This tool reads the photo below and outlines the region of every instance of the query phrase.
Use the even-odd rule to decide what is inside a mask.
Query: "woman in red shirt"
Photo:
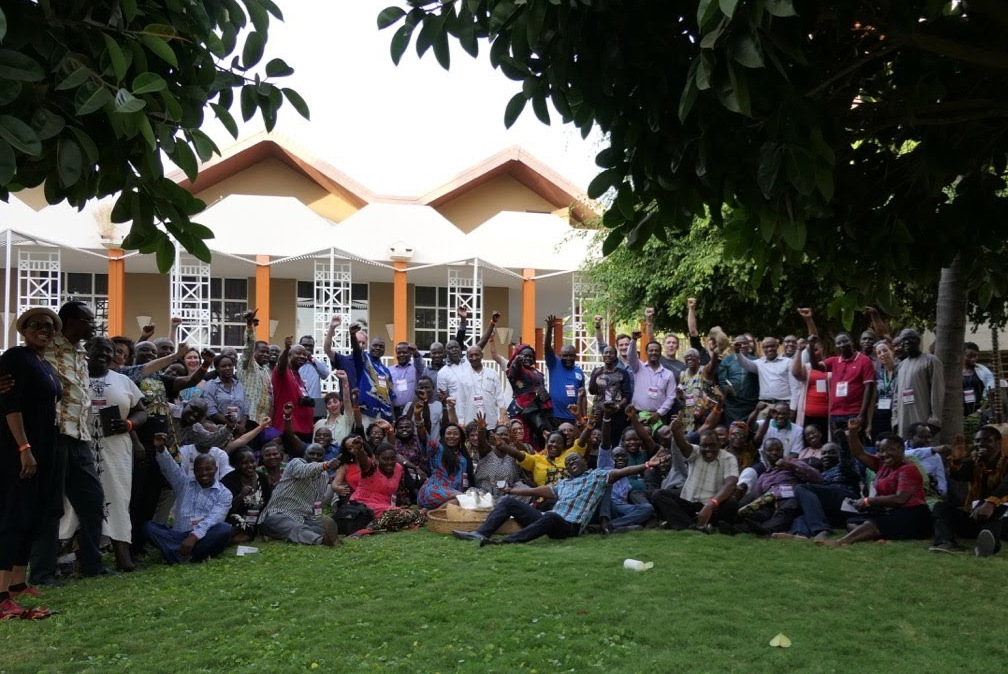
[[[857,501],[856,508],[865,515],[856,519],[863,520],[840,539],[817,541],[815,543],[836,546],[881,539],[917,539],[930,537],[931,532],[931,515],[925,501],[924,486],[924,476],[918,467],[904,458],[905,447],[902,439],[895,435],[887,437],[877,444],[878,455],[871,455],[864,452],[859,436],[861,421],[856,417],[848,420],[848,440],[851,451],[856,458],[876,473],[875,486],[877,495]]]

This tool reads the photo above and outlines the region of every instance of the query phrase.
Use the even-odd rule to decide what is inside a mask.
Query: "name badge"
[[[780,485],[779,490],[779,497],[787,499],[788,498],[792,498],[794,495],[794,489],[792,485]]]
[[[315,501],[313,505],[313,515],[317,518],[321,516],[322,512],[322,501]]]
[[[651,399],[657,399],[659,394],[659,389],[656,387],[648,387],[648,397]]]
[[[576,387],[573,385],[567,384],[569,385],[565,385],[565,390],[566,396],[570,399],[575,399],[577,394],[576,393]]]
[[[839,381],[836,385],[836,397],[847,397],[848,391],[848,382],[844,381]]]
[[[237,416],[239,411],[239,407],[237,406],[232,405],[227,407],[227,415],[232,416]]]
[[[377,376],[377,387],[380,388],[386,388],[387,386],[387,381],[385,376],[381,375]]]
[[[248,510],[245,516],[245,522],[250,525],[254,525],[258,522],[259,510]]]
[[[482,406],[483,402],[483,396],[481,395],[475,395],[474,394],[473,399],[474,404],[478,406]]]
[[[407,391],[408,387],[408,381],[404,379],[400,380],[395,380],[395,390],[398,392],[403,392]]]
[[[901,399],[903,405],[910,405],[914,404],[915,400],[915,395],[913,389],[906,389],[901,392]]]
[[[202,517],[194,517],[196,518],[191,518],[191,525],[194,529],[204,518]]]
[[[106,399],[99,399],[91,398],[91,407],[94,411],[108,406],[108,403]]]
[[[685,398],[685,403],[687,407],[695,407],[696,403],[696,395],[687,395]]]
[[[964,403],[968,404],[972,404],[976,402],[976,394],[974,389],[964,389],[963,393],[964,395]]]
[[[819,379],[815,381],[816,387],[816,392],[824,395],[827,391],[827,383],[825,379]]]
[[[877,408],[880,410],[890,410],[892,406],[892,398],[879,398],[877,404]]]

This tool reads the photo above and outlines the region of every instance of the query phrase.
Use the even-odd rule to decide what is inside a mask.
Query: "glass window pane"
[[[418,349],[422,351],[429,350],[431,344],[435,341],[433,332],[424,330],[415,330],[415,343]]]
[[[439,306],[447,306],[448,302],[448,289],[445,287],[438,287],[438,302]]]
[[[221,294],[222,282],[220,278],[216,278],[212,277],[209,284],[210,290],[210,298],[221,298]],[[194,277],[188,277],[190,282]]]
[[[416,314],[415,329],[432,329],[436,328],[436,310],[421,308],[416,309]]]
[[[108,274],[95,274],[94,276],[95,294],[108,294]]]
[[[70,295],[89,295],[93,293],[92,284],[92,278],[91,274],[83,273],[67,273],[65,279],[66,286],[63,291]]]
[[[218,348],[221,344],[221,329],[219,323],[213,322],[210,327],[210,341],[211,345],[218,346]]]
[[[423,286],[415,286],[415,306],[434,306],[436,302],[436,288]]]
[[[245,302],[224,302],[224,320],[227,322],[242,322],[243,316],[247,310]]]
[[[366,302],[369,297],[369,284],[365,283],[351,283],[351,300],[360,300]]]
[[[243,278],[229,278],[224,280],[224,299],[235,300],[247,300],[248,294],[247,279]]]
[[[229,325],[224,328],[225,338],[222,346],[227,346],[242,347],[244,342],[244,325]]]
[[[297,283],[297,294],[298,300],[313,300],[314,296],[314,286],[313,282],[299,281]]]

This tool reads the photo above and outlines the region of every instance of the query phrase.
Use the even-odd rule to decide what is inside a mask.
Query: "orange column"
[[[534,344],[536,325],[536,312],[535,303],[536,299],[535,290],[535,269],[526,268],[522,270],[522,309],[520,341],[526,343]]]
[[[255,275],[256,282],[255,295],[255,306],[258,310],[257,317],[260,323],[255,329],[256,340],[270,342],[269,332],[270,328],[270,286],[271,282],[270,255],[257,255]]]
[[[108,327],[107,332],[109,336],[125,335],[125,278],[124,253],[122,249],[113,248],[108,251],[109,258],[108,263]]]
[[[393,306],[393,336],[396,343],[407,341],[407,275],[406,268],[408,264],[404,261],[394,261]]]
[[[646,330],[646,323],[644,320],[640,320],[639,329],[641,333],[641,337],[639,339],[639,353],[642,359],[645,357],[646,351],[646,345],[648,341]]]

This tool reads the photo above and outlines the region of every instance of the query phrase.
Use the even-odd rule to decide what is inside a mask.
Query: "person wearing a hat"
[[[56,483],[53,457],[56,450],[56,405],[61,396],[60,380],[55,370],[44,358],[44,354],[63,324],[56,313],[47,308],[31,308],[18,317],[16,326],[26,345],[10,348],[0,356],[0,372],[13,377],[13,387],[0,396],[0,410],[6,423],[0,425],[0,620],[14,617],[39,619],[50,615],[45,609],[24,609],[18,601],[40,594],[26,583],[26,573],[32,544],[38,533],[48,494],[61,490]]]
[[[54,456],[55,488],[44,495],[48,500],[39,535],[32,549],[30,576],[31,582],[36,585],[56,584],[57,557],[59,546],[59,524],[63,511],[64,494],[79,518],[76,554],[82,576],[96,576],[113,573],[103,565],[99,548],[104,517],[104,491],[96,469],[90,431],[91,401],[87,358],[83,343],[95,335],[95,315],[88,305],[79,301],[68,301],[60,308],[58,314],[61,325],[45,348],[45,359],[55,368],[63,393],[57,409],[57,423],[58,433]]]

